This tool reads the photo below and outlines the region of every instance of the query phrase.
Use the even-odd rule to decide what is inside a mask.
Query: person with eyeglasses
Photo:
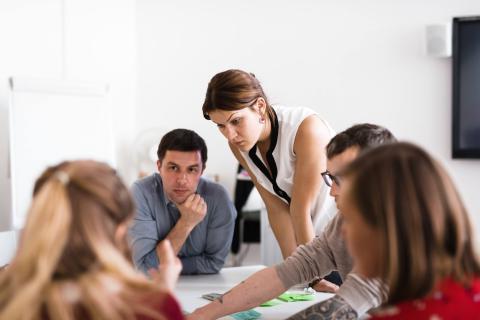
[[[237,286],[230,290],[219,299],[197,310],[186,319],[215,319],[236,312],[256,307],[260,304],[277,296],[292,286],[322,277],[334,270],[338,271],[343,281],[335,296],[312,306],[291,317],[290,319],[353,319],[359,317],[372,308],[379,306],[385,299],[387,295],[387,289],[379,279],[367,279],[357,274],[353,269],[353,262],[347,250],[341,229],[343,221],[341,213],[337,213],[328,224],[323,234],[307,244],[299,246],[293,254],[283,262],[275,266],[266,268],[256,273]],[[337,201],[341,192],[342,177],[339,173],[362,152],[380,145],[396,142],[395,138],[389,130],[377,125],[365,123],[356,125],[336,135],[326,146],[327,162],[327,170],[320,174],[324,178],[325,184],[330,187],[330,195]]]
[[[320,174],[326,167],[325,146],[335,133],[330,125],[313,110],[302,107],[288,107],[270,104],[258,79],[253,74],[240,70],[229,70],[216,74],[209,82],[202,109],[204,117],[216,124],[219,130],[228,141],[230,149],[240,163],[248,172],[266,207],[270,223],[284,259],[291,255],[299,245],[308,243],[317,235],[321,234],[328,222],[335,215],[335,206],[328,194],[328,188],[322,182]],[[334,283],[323,281],[317,289],[333,293],[341,282],[338,276],[334,274],[328,279]]]

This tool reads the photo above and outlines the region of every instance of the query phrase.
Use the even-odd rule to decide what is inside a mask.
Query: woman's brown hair
[[[371,239],[383,244],[381,276],[389,287],[389,303],[393,303],[423,297],[432,291],[439,280],[449,277],[467,286],[473,277],[480,275],[480,265],[473,246],[473,235],[467,212],[458,193],[446,172],[437,161],[433,160],[429,154],[417,146],[407,143],[395,143],[377,147],[357,158],[345,171],[345,176],[350,176],[352,183],[348,198],[356,206],[366,222],[381,232],[381,239]]]
[[[274,116],[273,110],[271,107],[260,83],[254,74],[235,69],[230,69],[216,74],[209,82],[204,103],[202,109],[205,119],[210,120],[209,112],[219,109],[227,111],[241,110],[247,107],[253,107],[259,98],[264,98],[266,105],[266,112],[272,120]]]
[[[139,315],[162,319],[160,315],[151,308],[147,306],[141,297],[159,291],[156,287],[133,268],[125,237],[119,237],[117,232],[120,226],[125,226],[134,213],[134,206],[128,190],[112,168],[105,164],[93,161],[74,161],[61,163],[46,170],[36,182],[34,190],[34,196],[16,255],[8,268],[0,273],[0,319],[133,319]]]

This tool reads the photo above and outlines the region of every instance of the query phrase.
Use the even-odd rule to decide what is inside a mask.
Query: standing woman
[[[322,182],[321,172],[326,171],[326,160],[325,147],[334,133],[329,124],[310,109],[297,107],[293,108],[270,105],[260,83],[253,74],[238,70],[227,70],[214,76],[209,83],[203,107],[203,113],[205,118],[214,122],[226,138],[233,153],[240,163],[249,173],[266,206],[270,224],[277,240],[284,258],[288,257],[298,245],[307,243],[323,230],[328,221],[335,213],[334,201],[328,195],[328,189]]]

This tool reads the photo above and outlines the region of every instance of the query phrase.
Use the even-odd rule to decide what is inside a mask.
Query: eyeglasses
[[[333,183],[335,183],[338,187],[340,186],[341,178],[338,176],[331,174],[328,170],[326,171],[321,173],[322,176],[324,181],[327,185],[327,186],[332,187]]]

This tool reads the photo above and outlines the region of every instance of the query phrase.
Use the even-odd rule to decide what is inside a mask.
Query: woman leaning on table
[[[325,147],[334,133],[330,125],[313,110],[301,107],[271,106],[258,80],[253,74],[240,70],[227,70],[214,76],[209,83],[203,107],[203,114],[205,118],[214,122],[228,141],[231,151],[240,163],[249,173],[253,182],[266,206],[271,227],[278,242],[284,258],[288,257],[298,245],[311,241],[316,234],[320,234],[336,210],[333,200],[328,194],[329,190],[322,182],[321,172],[326,171],[326,160]],[[323,290],[334,291],[337,286],[326,286]]]

